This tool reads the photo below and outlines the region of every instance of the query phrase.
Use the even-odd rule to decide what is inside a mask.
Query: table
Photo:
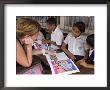
[[[35,56],[37,57],[33,56],[37,59],[33,61],[32,65],[38,64],[41,63],[43,67],[44,71],[43,69],[43,74],[51,74],[51,70],[47,61],[46,56],[45,56],[43,54],[39,55]],[[73,75],[80,74],[94,74],[94,69],[85,68],[81,66],[77,65],[78,69],[79,67],[80,72],[76,73],[71,74]],[[22,71],[23,70],[28,69],[26,68],[25,68],[17,66],[16,72],[18,73]],[[62,50],[60,49],[55,52],[58,53],[62,52]],[[46,65],[45,66],[45,64],[46,64]]]
[[[82,67],[83,66],[75,65],[79,68],[80,72],[76,73],[72,73],[75,74],[94,74],[94,69]],[[48,66],[48,63],[45,56],[43,55],[38,56],[43,60],[41,61],[45,61],[45,62]],[[59,49],[55,52],[57,53],[64,52],[60,49]],[[50,74],[52,72],[49,70],[45,70],[47,74]]]

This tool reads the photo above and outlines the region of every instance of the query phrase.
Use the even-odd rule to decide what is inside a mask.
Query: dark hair
[[[94,34],[90,34],[92,35],[87,36],[86,43],[87,41],[87,45],[88,44],[92,47],[94,47]]]
[[[45,22],[51,25],[54,24],[56,25],[57,23],[56,19],[53,17],[49,17],[51,18],[47,18],[49,19]]]
[[[81,21],[79,22],[77,22],[73,24],[73,27],[77,27],[81,32],[81,33],[85,32],[85,23]]]

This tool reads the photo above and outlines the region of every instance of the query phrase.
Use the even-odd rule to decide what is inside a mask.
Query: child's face
[[[94,47],[91,47],[86,41],[86,45],[88,49],[92,48]]]
[[[81,31],[76,27],[73,27],[72,29],[72,33],[74,37],[79,37],[81,35]]]
[[[52,32],[55,26],[54,24],[51,25],[47,23],[47,28],[49,32]]]

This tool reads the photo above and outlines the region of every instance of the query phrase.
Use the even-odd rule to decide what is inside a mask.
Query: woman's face
[[[81,32],[77,27],[73,27],[72,32],[73,36],[75,37],[79,37],[81,34]]]
[[[37,38],[39,34],[39,32],[37,33],[32,36],[31,37],[31,38],[34,42]]]
[[[23,37],[20,39],[21,43],[24,43],[25,39],[28,39],[29,38],[33,40],[34,41],[37,39],[39,32],[31,36],[27,35]]]

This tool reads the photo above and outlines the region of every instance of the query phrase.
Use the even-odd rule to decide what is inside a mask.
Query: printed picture
[[[24,74],[31,75],[35,74],[36,75],[41,75],[45,74],[50,75],[57,74],[55,75],[64,74],[72,75],[77,74],[94,74],[95,67],[94,66],[95,62],[94,59],[95,55],[94,36],[95,36],[94,31],[94,16],[16,16],[16,75],[20,75]]]

